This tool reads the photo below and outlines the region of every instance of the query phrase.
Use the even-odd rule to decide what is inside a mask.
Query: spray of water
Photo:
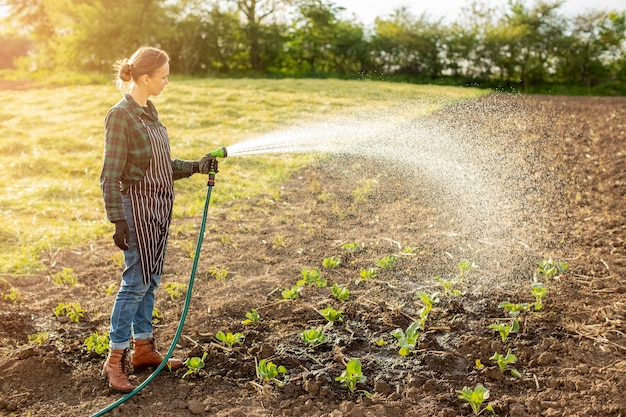
[[[535,241],[532,230],[536,229],[537,210],[529,210],[530,199],[541,178],[537,179],[533,172],[536,167],[535,155],[540,154],[536,142],[531,146],[514,135],[522,129],[519,124],[532,123],[524,114],[529,110],[512,104],[510,100],[496,99],[472,101],[450,107],[435,117],[395,117],[398,113],[407,114],[407,109],[379,114],[365,113],[331,117],[315,123],[303,124],[263,135],[228,147],[229,156],[275,153],[324,152],[336,157],[374,158],[403,173],[408,183],[420,188],[421,204],[426,201],[455,216],[455,229],[441,232],[462,236],[469,242],[478,242],[489,246],[490,262],[496,264],[524,262]],[[511,122],[519,126],[511,131]]]

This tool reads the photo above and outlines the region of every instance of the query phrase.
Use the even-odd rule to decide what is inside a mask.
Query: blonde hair
[[[117,77],[115,81],[117,86],[121,91],[125,91],[143,75],[151,76],[159,68],[169,61],[169,57],[166,52],[158,48],[145,46],[138,49],[129,59],[125,58],[117,61],[112,67],[116,73]]]

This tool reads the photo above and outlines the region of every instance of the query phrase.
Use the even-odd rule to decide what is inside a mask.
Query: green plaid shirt
[[[150,142],[147,131],[143,125],[141,119],[151,127],[158,128],[163,126],[158,118],[158,114],[152,102],[148,101],[149,111],[145,111],[129,94],[125,94],[124,98],[111,108],[105,118],[105,141],[103,166],[100,177],[100,185],[102,190],[107,218],[112,222],[125,219],[121,197],[122,192],[130,185],[140,182],[144,177],[152,156]],[[172,159],[173,179],[186,178],[197,172],[197,162]]]

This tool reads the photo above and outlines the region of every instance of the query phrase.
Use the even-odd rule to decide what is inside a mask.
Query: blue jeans
[[[124,252],[125,269],[122,274],[121,285],[116,297],[110,321],[110,350],[122,350],[129,347],[131,334],[135,340],[145,340],[153,337],[152,316],[154,305],[155,293],[160,281],[160,275],[152,275],[150,283],[146,286],[143,282],[142,268],[137,245],[137,240],[130,199],[124,195],[122,199],[126,220],[130,230],[129,249]]]

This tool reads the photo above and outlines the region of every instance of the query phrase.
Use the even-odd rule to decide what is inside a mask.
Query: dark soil
[[[174,355],[184,358],[207,354],[206,367],[198,374],[182,378],[186,370],[163,371],[149,386],[109,414],[151,416],[356,416],[397,417],[473,415],[469,405],[458,397],[458,390],[482,384],[490,390],[489,401],[498,416],[625,416],[626,400],[623,395],[626,372],[626,209],[625,190],[626,99],[493,95],[448,109],[430,117],[428,121],[455,131],[471,128],[494,140],[486,145],[502,164],[524,170],[502,170],[502,186],[524,190],[515,197],[521,208],[509,226],[517,241],[483,240],[475,230],[458,226],[459,219],[419,175],[407,175],[382,161],[330,157],[296,173],[270,195],[212,206],[189,313]],[[5,276],[0,291],[6,295],[12,285],[21,293],[21,302],[0,301],[0,416],[88,416],[120,398],[99,375],[104,358],[86,349],[82,342],[95,331],[106,334],[113,297],[105,290],[120,280],[119,254],[109,239],[90,242],[85,248],[53,250],[41,257],[49,271],[30,277]],[[164,282],[188,283],[200,217],[173,223]],[[533,303],[532,280],[543,281],[548,289],[541,311],[531,308],[519,315],[520,330],[504,341],[488,325],[511,320],[499,302]],[[155,331],[163,353],[168,350],[184,304],[184,296],[171,297],[161,284],[157,304],[159,315]],[[413,352],[401,357],[392,330],[407,327],[421,314],[417,291],[439,294]],[[303,330],[326,325],[318,311],[330,305],[343,311],[344,320],[326,328],[327,344],[307,348],[299,335]],[[370,399],[361,391],[352,394],[335,379],[353,357],[360,360],[366,380],[357,387],[374,395]],[[328,286],[305,285],[296,301],[282,301],[281,291],[300,280],[302,270],[320,268]],[[281,386],[257,379],[254,360],[267,359],[288,369]],[[447,296],[433,278],[455,279],[461,259],[469,259],[478,266],[456,285],[463,295]],[[510,350],[516,355],[520,380],[501,372],[490,357]],[[548,280],[537,273],[537,261],[550,258],[569,264],[566,272]],[[77,323],[53,314],[59,302],[80,302],[86,315]],[[224,348],[214,337],[218,330],[243,333],[246,341],[232,349]],[[64,268],[72,268],[79,278],[76,286],[55,284],[53,276]],[[334,282],[350,288],[350,300],[341,303],[330,295]],[[363,182],[364,165],[376,173],[363,196],[354,192]],[[241,322],[252,308],[259,310],[260,323],[244,326]],[[361,268],[376,268],[377,277],[357,283]],[[375,261],[394,254],[398,258],[393,268],[380,268]],[[323,268],[322,260],[332,256],[342,258],[336,269]],[[360,249],[350,254],[342,244],[357,241]],[[149,376],[147,371],[131,375],[135,385]],[[49,337],[38,343],[28,338],[45,331]],[[489,217],[476,223],[489,228]],[[213,193],[219,193],[219,179]]]

